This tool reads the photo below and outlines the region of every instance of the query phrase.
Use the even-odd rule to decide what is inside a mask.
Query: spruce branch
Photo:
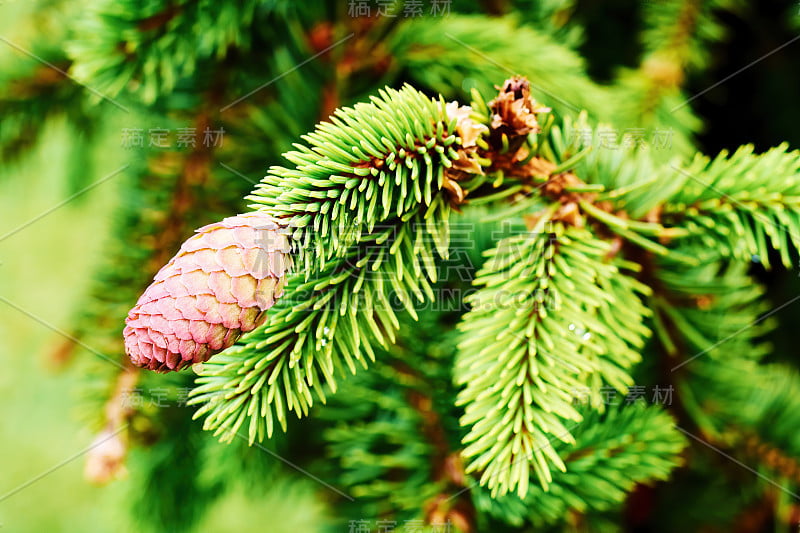
[[[102,1],[78,21],[77,37],[69,42],[68,53],[74,60],[71,73],[80,81],[89,84],[112,97],[132,88],[143,102],[153,104],[159,97],[167,95],[194,73],[198,66],[224,57],[232,47],[247,50],[254,40],[253,28],[260,26],[256,21],[264,19],[276,6],[262,0],[248,0],[235,3],[223,3],[206,0],[180,0],[176,2],[156,0],[143,5],[135,0]],[[205,28],[199,34],[195,28]],[[190,38],[176,38],[177,34]]]
[[[553,444],[564,459],[567,471],[554,473],[549,491],[533,484],[523,499],[512,493],[492,500],[486,490],[475,492],[476,506],[481,510],[500,517],[518,527],[528,522],[537,527],[565,522],[569,512],[587,513],[609,510],[620,506],[634,485],[666,479],[672,470],[682,462],[680,452],[685,448],[687,439],[674,428],[672,418],[660,408],[637,402],[629,405],[611,408],[604,415],[594,411],[585,412],[585,419],[574,431],[575,444],[570,445],[559,442]]]
[[[387,90],[370,103],[337,112],[331,124],[323,124],[287,157],[297,169],[275,167],[249,199],[292,226],[304,272],[289,283],[288,298],[271,314],[266,324],[203,369],[191,403],[203,404],[196,416],[208,415],[204,426],[229,440],[249,418],[250,441],[273,433],[275,421],[285,429],[288,411],[303,417],[313,403],[312,390],[324,402],[320,381],[335,391],[334,375],[347,365],[351,372],[374,357],[373,345],[392,343],[399,321],[386,303],[386,289],[393,291],[413,317],[412,295],[420,301],[434,298],[428,280],[435,281],[433,246],[418,247],[420,230],[409,230],[408,220],[426,221],[440,256],[446,256],[447,215],[450,205],[470,200],[500,202],[518,195],[503,193],[504,187],[522,187],[524,206],[544,209],[529,218],[532,237],[503,240],[477,280],[487,286],[470,299],[475,308],[464,318],[465,339],[456,372],[457,383],[466,386],[458,402],[468,405],[462,424],[474,425],[466,440],[470,471],[481,470],[482,480],[496,493],[527,492],[531,467],[545,487],[551,479],[550,464],[564,468],[548,439],[572,440],[564,421],[581,419],[572,403],[575,390],[589,385],[594,407],[602,408],[598,389],[605,382],[621,390],[631,383],[627,370],[637,359],[648,330],[642,322],[647,313],[640,299],[649,290],[619,269],[636,269],[636,264],[614,258],[613,245],[594,236],[586,225],[588,217],[637,244],[666,254],[671,251],[646,236],[675,237],[658,223],[619,217],[609,205],[594,206],[598,194],[606,193],[606,183],[585,183],[573,174],[590,152],[571,145],[551,121],[542,133],[536,116],[546,111],[532,100],[527,80],[512,77],[488,105],[477,95],[472,109],[445,106],[406,86],[402,91]],[[389,286],[363,277],[368,261],[379,271],[386,260]],[[494,300],[510,293],[521,297],[513,302]],[[392,241],[380,225],[392,221]]]
[[[436,279],[435,258],[437,244],[447,242],[445,232],[447,205],[436,203],[424,212],[416,209],[394,223],[361,236],[361,242],[309,280],[302,274],[295,274],[288,282],[287,295],[276,304],[264,325],[241,340],[239,344],[203,366],[198,379],[200,386],[192,391],[192,404],[203,404],[194,416],[208,415],[203,426],[230,441],[247,419],[250,442],[272,435],[276,422],[285,430],[289,411],[304,417],[313,403],[312,389],[321,401],[325,401],[324,385],[336,391],[336,375],[351,372],[375,359],[374,346],[386,346],[394,341],[399,324],[393,298],[415,317],[414,302],[434,299],[430,283]],[[437,219],[425,220],[438,212]]]
[[[677,154],[692,154],[695,149],[694,137],[701,129],[702,123],[688,104],[692,99],[682,90],[688,75],[708,66],[712,61],[710,45],[725,38],[726,34],[718,19],[720,13],[738,10],[743,4],[737,0],[715,0],[702,2],[695,0],[667,0],[644,5],[642,10],[644,31],[641,36],[641,43],[644,49],[640,64],[636,69],[623,68],[610,92],[614,113],[614,125],[620,128],[638,129],[652,140],[661,134],[669,133],[669,141],[658,147],[653,140],[652,157],[665,161]]]
[[[694,238],[686,246],[706,260],[727,257],[745,261],[755,258],[770,268],[769,249],[777,250],[784,267],[792,266],[792,255],[800,242],[800,182],[797,178],[800,173],[800,151],[788,151],[788,145],[783,144],[762,154],[755,154],[752,146],[746,144],[731,155],[725,150],[713,159],[698,154],[687,166],[673,167],[674,177],[682,185],[664,206],[663,217],[689,230]]]
[[[645,48],[645,58],[660,56],[671,61],[679,71],[689,68],[698,69],[707,65],[711,59],[709,44],[724,39],[727,35],[720,21],[719,14],[726,12],[735,12],[741,9],[745,4],[739,0],[714,0],[703,2],[695,0],[669,0],[644,6],[643,14],[645,29],[640,39]],[[678,85],[682,80],[683,72],[678,72]]]
[[[725,407],[725,417],[729,425],[724,427],[716,444],[729,449],[747,463],[760,465],[795,489],[800,485],[800,444],[792,428],[796,427],[797,411],[797,394],[800,387],[800,378],[796,372],[782,365],[768,365],[754,368],[747,381],[739,379],[734,385],[740,386],[738,398]],[[754,386],[755,378],[769,380],[772,386],[768,389]],[[741,409],[738,413],[736,407]]]
[[[390,516],[396,519],[421,519],[430,525],[453,521],[463,532],[475,531],[474,515],[469,492],[462,490],[465,480],[457,453],[452,453],[450,432],[457,424],[452,402],[453,387],[449,382],[449,374],[440,365],[450,360],[452,355],[449,346],[443,356],[419,352],[412,347],[403,350],[401,357],[382,350],[380,359],[370,373],[361,373],[344,383],[341,393],[319,411],[319,416],[331,423],[324,433],[328,454],[343,473],[341,479],[358,499],[359,508],[370,516]],[[357,407],[349,405],[354,399]]]
[[[194,417],[205,417],[204,427],[228,442],[246,427],[250,443],[272,435],[277,425],[286,431],[289,415],[307,416],[312,406],[337,390],[339,378],[366,366],[396,341],[402,313],[416,320],[417,304],[436,300],[437,263],[448,256],[450,214],[471,203],[496,209],[494,216],[524,219],[528,231],[499,241],[476,276],[477,291],[465,300],[471,307],[459,325],[462,337],[453,370],[462,415],[465,473],[474,474],[496,499],[515,491],[521,500],[539,489],[547,493],[568,468],[564,448],[575,443],[573,431],[591,416],[575,406],[576,395],[588,389],[591,410],[603,412],[602,386],[624,391],[633,382],[629,370],[639,361],[650,331],[648,319],[655,308],[654,325],[664,346],[676,332],[692,343],[706,341],[703,318],[679,299],[665,298],[635,276],[670,294],[682,291],[681,283],[709,273],[696,243],[709,235],[700,231],[695,210],[720,206],[720,195],[743,201],[728,182],[720,180],[716,196],[686,186],[687,180],[666,180],[671,170],[657,167],[643,150],[603,151],[569,135],[572,128],[586,126],[586,115],[559,123],[531,98],[531,85],[522,77],[505,81],[496,98],[487,103],[476,91],[471,108],[434,99],[408,86],[400,90],[385,89],[370,102],[339,110],[285,156],[295,168],[273,167],[249,198],[254,206],[290,227],[298,268],[288,282],[286,295],[271,309],[264,324],[196,371],[200,374],[190,403],[200,406]],[[731,170],[746,175],[751,186],[769,182],[765,168],[774,168],[782,177],[796,173],[796,157],[784,152],[760,156],[736,155],[722,163],[698,159],[693,170],[709,177]],[[639,479],[622,477],[601,502],[595,506],[605,510]],[[769,203],[775,211],[794,203],[794,196],[771,194],[750,210],[754,213]],[[747,306],[753,294],[719,297],[718,306]],[[663,460],[661,473],[674,463],[674,448],[649,450]],[[442,510],[444,491],[429,495],[432,509]],[[596,505],[575,499],[569,507],[583,511]],[[683,291],[692,298],[705,297],[691,286]],[[640,474],[643,480],[661,475],[654,470]],[[713,258],[741,258],[735,254],[718,254]]]
[[[688,358],[707,357],[718,361],[730,359],[730,353],[741,354],[736,357],[756,361],[768,352],[768,346],[759,340],[775,325],[773,320],[758,320],[770,307],[764,296],[764,290],[748,273],[747,264],[718,262],[691,267],[681,267],[670,263],[659,262],[655,265],[656,289],[651,305],[656,313],[655,328],[658,337],[667,350],[673,364],[682,363]]]
[[[585,108],[595,120],[610,120],[609,109],[597,104],[603,101],[603,90],[586,76],[584,62],[579,56],[544,33],[521,24],[512,17],[490,18],[455,14],[445,18],[427,17],[412,20],[401,25],[389,39],[389,50],[403,59],[409,75],[416,83],[442,91],[446,98],[458,97],[461,91],[449,81],[455,78],[466,80],[481,94],[492,94],[493,81],[519,74],[533,81],[533,91],[539,99],[546,101],[562,116],[573,114]]]
[[[314,132],[303,137],[309,145],[295,145],[297,149],[284,155],[297,168],[273,167],[249,198],[255,206],[285,220],[294,231],[299,264],[308,274],[324,267],[327,260],[341,255],[360,240],[361,232],[370,233],[376,225],[392,217],[403,217],[421,205],[433,205],[435,194],[448,183],[447,172],[461,156],[457,149],[465,142],[456,134],[457,118],[448,114],[443,101],[437,102],[408,86],[401,90],[385,89],[368,104],[364,103],[337,110],[329,123],[320,123]]]
[[[472,427],[465,440],[464,456],[470,460],[466,471],[481,471],[481,479],[496,495],[516,490],[523,498],[527,492],[531,469],[545,488],[552,482],[551,465],[563,471],[564,464],[550,441],[573,442],[570,427],[582,419],[573,405],[575,391],[591,385],[593,406],[602,407],[599,390],[603,381],[621,390],[632,382],[625,371],[640,358],[638,350],[649,333],[642,321],[648,313],[639,298],[649,290],[606,260],[610,246],[584,230],[553,223],[544,215],[530,233],[505,239],[490,254],[490,259],[478,274],[475,283],[484,287],[468,299],[472,309],[465,315],[461,327],[464,334],[455,368],[455,381],[465,387],[458,400],[466,409],[462,424]]]

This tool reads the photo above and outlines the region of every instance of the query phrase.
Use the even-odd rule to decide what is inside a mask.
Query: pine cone
[[[262,212],[253,212],[230,217],[199,229],[196,234],[187,240],[176,255],[157,274],[128,315],[124,332],[126,351],[135,365],[161,372],[180,370],[195,363],[206,361],[214,354],[231,346],[241,334],[253,330],[267,318],[265,312],[283,292],[286,271],[291,266],[290,249],[287,233],[277,220]]]

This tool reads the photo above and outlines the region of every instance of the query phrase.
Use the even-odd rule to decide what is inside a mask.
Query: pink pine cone
[[[206,361],[213,355],[231,346],[241,334],[253,330],[265,320],[266,312],[283,293],[286,272],[291,265],[290,248],[287,233],[276,219],[262,212],[252,212],[231,217],[198,229],[196,234],[184,242],[180,250],[157,274],[128,315],[124,332],[126,351],[135,365],[160,372],[180,370],[195,363]]]

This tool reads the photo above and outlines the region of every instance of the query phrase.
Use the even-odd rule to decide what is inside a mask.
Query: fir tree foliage
[[[261,207],[288,220],[301,257],[311,257],[289,285],[288,295],[271,314],[266,325],[244,338],[236,348],[204,365],[191,402],[202,405],[196,416],[207,414],[206,427],[231,440],[248,419],[250,441],[271,434],[276,422],[285,429],[287,411],[305,416],[313,401],[312,390],[324,401],[321,379],[335,392],[334,374],[347,366],[351,372],[374,358],[374,346],[394,342],[399,322],[385,294],[394,294],[413,317],[413,301],[435,298],[428,282],[436,281],[434,246],[446,257],[447,194],[445,170],[467,154],[455,152],[465,144],[464,138],[444,137],[457,126],[454,118],[447,118],[445,107],[407,88],[402,92],[387,92],[370,104],[339,112],[339,119],[305,139],[316,147],[288,154],[298,169],[274,168],[251,198]],[[566,468],[550,441],[574,442],[568,424],[583,419],[573,405],[575,390],[588,386],[594,408],[603,409],[598,390],[606,383],[622,391],[632,382],[626,370],[636,361],[649,329],[643,324],[648,313],[641,300],[650,291],[629,274],[639,266],[623,259],[610,261],[612,244],[596,237],[573,217],[576,200],[587,214],[624,235],[644,233],[636,241],[656,250],[667,249],[644,236],[665,229],[658,224],[627,222],[588,203],[594,192],[606,189],[564,178],[556,163],[543,158],[546,153],[567,170],[588,153],[569,154],[561,130],[551,122],[530,147],[532,158],[512,164],[508,181],[487,185],[481,165],[465,183],[473,182],[478,202],[496,199],[527,185],[527,193],[515,203],[525,206],[547,205],[527,233],[501,241],[475,282],[486,286],[467,301],[472,307],[462,325],[465,335],[455,367],[455,382],[465,387],[457,402],[467,409],[461,423],[473,429],[465,436],[467,471],[481,471],[480,479],[498,495],[514,489],[524,498],[532,476],[546,487],[552,479],[549,467]],[[526,140],[510,126],[537,131],[527,122],[536,112],[524,80],[511,80],[489,106],[476,94],[472,117],[485,124],[482,159],[488,167],[496,156],[489,142],[497,142],[506,153],[513,142],[519,148]],[[408,97],[416,98],[419,119],[409,118]],[[345,175],[369,162],[373,164],[360,173],[367,179]],[[437,171],[433,171],[429,151],[441,155]],[[522,172],[526,165],[545,172],[531,177]],[[523,108],[503,108],[503,98],[517,102]],[[499,118],[504,125],[488,127],[490,113]],[[374,228],[394,215],[389,231]],[[415,154],[392,168],[396,155]],[[391,180],[379,169],[385,165],[396,172]],[[378,209],[378,185],[387,201]],[[552,196],[579,195],[566,201]],[[423,204],[428,208],[412,219]],[[367,278],[366,270],[380,275]],[[538,178],[539,188],[529,187]]]
[[[742,11],[744,3],[737,0],[717,0],[701,2],[694,0],[666,0],[642,4],[643,31],[640,36],[642,50],[639,65],[635,68],[622,68],[617,75],[617,82],[611,90],[614,112],[613,123],[616,128],[632,131],[641,131],[653,146],[661,143],[652,140],[658,136],[669,137],[670,150],[654,149],[652,156],[665,162],[676,152],[691,156],[694,152],[694,137],[702,131],[702,123],[688,104],[691,100],[684,90],[688,77],[709,67],[713,62],[711,51],[714,45],[726,39],[728,35],[719,19],[723,13],[736,13]]]
[[[298,150],[284,155],[296,168],[274,167],[250,197],[255,207],[265,209],[285,220],[291,228],[304,269],[320,268],[329,258],[342,255],[355,242],[359,242],[361,230],[368,232],[391,216],[402,218],[421,204],[431,207],[426,216],[433,217],[442,198],[433,194],[444,186],[444,172],[458,156],[456,149],[455,120],[447,117],[443,100],[436,102],[410,86],[398,91],[387,89],[369,103],[339,110],[331,117],[331,123],[320,123],[316,131],[304,137],[308,145],[295,145]],[[446,250],[447,242],[439,241],[439,250]]]
[[[601,409],[600,384],[605,382],[623,392],[632,382],[626,370],[640,358],[639,352],[649,331],[643,322],[648,313],[640,299],[649,289],[605,260],[610,246],[584,231],[554,223],[550,228],[545,214],[528,233],[500,241],[474,282],[483,288],[469,298],[470,309],[461,325],[464,335],[454,373],[457,383],[464,386],[458,402],[467,406],[462,423],[472,427],[465,439],[464,455],[472,459],[466,471],[481,471],[481,480],[498,494],[516,488],[521,497],[527,495],[531,469],[546,488],[551,480],[550,464],[563,471],[565,466],[553,447],[553,441],[575,443],[570,430],[583,419],[572,403],[586,383],[591,384],[591,404]]]
[[[586,115],[561,123],[544,119],[544,127],[521,137],[512,127],[524,128],[525,113],[504,107],[504,97],[526,106],[535,117],[537,109],[519,80],[508,81],[496,100],[486,104],[477,92],[470,118],[485,126],[478,143],[481,164],[461,174],[474,203],[497,203],[501,214],[526,215],[527,231],[500,241],[474,280],[478,289],[466,302],[471,307],[460,327],[464,334],[454,363],[454,381],[462,388],[456,403],[465,410],[460,422],[468,430],[464,436],[466,473],[474,473],[495,497],[516,491],[518,498],[526,498],[533,480],[545,490],[554,482],[554,471],[569,471],[556,443],[575,445],[573,430],[584,422],[574,404],[578,390],[588,388],[590,406],[602,413],[601,387],[610,386],[622,391],[633,383],[628,371],[639,359],[650,332],[646,304],[659,305],[651,287],[636,279],[645,265],[635,260],[645,253],[687,271],[698,264],[696,239],[717,242],[732,233],[731,226],[741,238],[749,230],[746,252],[768,254],[767,246],[787,251],[787,241],[777,240],[776,223],[783,220],[795,206],[791,189],[788,194],[768,196],[784,218],[762,224],[753,221],[769,205],[743,203],[736,192],[769,184],[778,187],[796,173],[796,157],[782,147],[757,157],[744,149],[728,159],[725,153],[711,163],[700,157],[684,169],[676,162],[666,169],[658,167],[642,149],[616,152],[592,150],[591,139],[578,139],[569,132],[589,126]],[[239,346],[204,366],[193,402],[203,404],[197,415],[208,414],[205,426],[229,438],[249,419],[249,439],[271,434],[276,422],[285,428],[287,411],[301,416],[312,406],[312,389],[321,400],[321,382],[336,391],[335,373],[375,359],[375,347],[394,342],[399,320],[387,304],[386,292],[396,293],[404,307],[414,317],[413,294],[418,302],[435,298],[429,282],[436,282],[434,249],[425,243],[423,228],[445,227],[453,162],[463,157],[464,137],[447,136],[447,130],[458,134],[443,105],[408,88],[384,92],[372,102],[339,112],[330,125],[323,125],[286,157],[297,165],[296,170],[277,167],[264,180],[251,199],[289,222],[305,272],[296,274],[287,297],[264,327],[245,337]],[[732,252],[716,258],[743,259],[739,240],[729,240]],[[717,185],[687,187],[693,172]],[[439,256],[446,257],[447,238],[434,231]],[[715,219],[701,227],[697,213],[706,208]],[[641,252],[620,254],[625,241]],[[386,230],[375,230],[387,220],[391,221],[391,239]],[[383,275],[376,279],[363,276],[366,269]],[[666,178],[676,172],[685,178],[675,181]],[[604,125],[592,129],[593,136],[601,134]]]
[[[533,485],[523,499],[512,493],[493,500],[488,491],[478,492],[476,500],[477,507],[518,525],[529,522],[539,527],[564,521],[569,510],[598,512],[613,509],[621,502],[636,483],[645,483],[667,478],[674,467],[678,454],[686,447],[685,437],[672,428],[673,420],[660,409],[639,401],[627,405],[610,408],[604,415],[595,410],[587,412],[585,421],[574,429],[574,444],[555,443],[555,448],[563,455],[567,470],[553,473],[552,489],[546,489]]]
[[[286,429],[287,413],[292,411],[298,416],[307,415],[315,395],[325,402],[324,384],[336,392],[336,375],[349,371],[353,373],[375,359],[374,347],[387,346],[394,341],[399,324],[393,301],[400,302],[407,312],[414,314],[414,303],[434,299],[430,283],[436,279],[434,242],[441,242],[441,225],[430,224],[423,215],[411,212],[406,221],[395,219],[395,223],[366,235],[339,260],[329,262],[328,267],[309,279],[300,273],[294,275],[287,287],[288,295],[281,299],[269,315],[267,323],[223,354],[204,364],[191,402],[204,404],[194,416],[206,415],[205,426],[231,441],[247,419],[250,442],[271,436],[276,425]]]
[[[494,85],[513,74],[524,75],[531,80],[534,95],[564,116],[588,109],[595,122],[610,119],[610,110],[596,104],[604,99],[604,90],[585,76],[584,61],[577,53],[557,43],[553,37],[520,24],[513,16],[487,20],[480,16],[455,16],[449,17],[445,34],[435,18],[422,18],[403,25],[392,35],[389,44],[393,52],[406,58],[409,75],[415,83],[430,87],[448,86],[447,80],[455,78],[463,80],[462,85],[441,93],[448,99],[468,94],[473,88],[485,95],[491,94]],[[526,43],[522,47],[511,43]]]
[[[182,0],[178,2],[152,0],[144,3],[133,1],[107,1],[90,6],[90,15],[81,19],[78,29],[83,38],[70,41],[69,53],[76,61],[72,70],[78,81],[90,83],[107,97],[119,96],[130,84],[135,84],[137,92],[144,103],[154,103],[158,97],[169,93],[199,67],[206,67],[211,61],[223,58],[231,47],[247,50],[251,44],[252,33],[251,28],[256,19],[276,6],[272,0],[248,0],[234,4],[202,0]],[[192,39],[174,38],[178,35],[191,35]]]
[[[666,205],[665,214],[690,231],[699,240],[692,250],[705,249],[704,259],[712,260],[727,256],[746,261],[755,257],[770,267],[770,250],[778,250],[782,265],[792,267],[797,239],[800,234],[800,184],[795,177],[800,171],[800,151],[790,151],[785,143],[762,154],[755,154],[752,146],[743,146],[731,155],[724,151],[712,159],[698,154],[688,165],[673,168],[681,185]]]
[[[141,388],[166,387],[171,402],[196,379],[190,399],[205,427],[230,445],[204,438],[187,409],[138,407],[127,410],[136,514],[154,529],[189,530],[205,509],[236,480],[247,479],[248,489],[273,483],[275,466],[258,446],[274,447],[313,472],[324,472],[356,500],[335,499],[330,509],[336,520],[357,516],[455,524],[461,531],[577,530],[574,520],[593,530],[615,530],[626,495],[641,484],[652,485],[683,464],[673,484],[656,488],[686,509],[686,523],[702,524],[721,501],[751,506],[767,493],[760,479],[720,468],[713,445],[794,491],[800,482],[795,408],[800,377],[768,359],[769,300],[749,269],[794,264],[798,241],[798,153],[783,145],[759,155],[750,146],[712,157],[696,154],[695,135],[701,128],[685,83],[712,63],[709,47],[726,39],[719,16],[742,7],[734,1],[669,0],[642,4],[638,65],[619,68],[606,86],[590,79],[579,51],[583,34],[576,2],[458,2],[448,17],[373,18],[345,16],[346,4],[258,1],[104,1],[41,26],[49,44],[28,48],[72,77],[58,75],[27,58],[2,78],[0,153],[11,159],[32,147],[45,123],[62,115],[88,138],[112,99],[137,114],[148,105],[147,125],[223,124],[229,135],[222,151],[132,150],[110,246],[73,331],[122,363],[85,372],[93,386],[84,388],[93,426],[102,427],[125,369],[118,327],[139,292],[192,228],[241,210],[248,179],[276,163],[246,201],[282,220],[292,233],[297,269],[264,325],[195,370],[200,376],[139,376]],[[679,400],[670,415],[658,405],[605,406],[602,391],[625,389],[641,380],[669,380]],[[461,221],[478,227],[465,258],[449,238]],[[619,133],[672,131],[672,145],[663,149]],[[450,262],[468,267],[462,280],[441,275]],[[519,73],[531,82],[497,87],[504,78]],[[451,288],[459,295],[452,309],[438,309]],[[700,479],[710,490],[685,501]],[[677,524],[673,504],[660,523]],[[553,113],[522,96],[527,89]],[[306,461],[326,449],[328,460]],[[514,231],[487,231],[506,222]],[[731,511],[712,518],[733,521]],[[724,470],[723,482],[707,482]],[[603,146],[613,136],[620,148]]]

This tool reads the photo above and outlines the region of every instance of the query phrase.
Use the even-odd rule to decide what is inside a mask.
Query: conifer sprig
[[[657,406],[646,406],[642,400],[632,404],[610,407],[604,415],[596,411],[586,411],[584,421],[574,429],[575,445],[555,441],[554,446],[565,462],[566,471],[555,471],[549,490],[533,484],[524,498],[512,493],[492,500],[485,489],[475,491],[475,501],[478,508],[518,526],[529,523],[539,527],[564,522],[569,511],[584,513],[613,509],[622,503],[634,484],[666,479],[676,464],[681,461],[679,455],[686,445],[686,439],[674,426],[674,420]]]
[[[436,204],[425,213],[417,209],[361,238],[361,242],[309,280],[302,274],[295,274],[288,283],[287,293],[270,312],[266,323],[231,349],[203,365],[197,388],[192,391],[192,404],[203,404],[195,416],[207,415],[204,426],[230,441],[246,421],[250,442],[272,435],[276,423],[285,431],[289,411],[304,417],[313,403],[312,390],[321,401],[325,401],[324,385],[336,392],[336,375],[356,372],[358,366],[366,368],[377,346],[386,347],[394,342],[399,323],[396,310],[399,305],[415,317],[414,303],[434,299],[430,283],[436,280],[436,245],[447,246],[446,235],[442,231],[447,221],[440,211],[435,223],[426,220],[426,214],[435,213]],[[446,212],[450,207],[442,206],[441,211]]]
[[[576,228],[567,228],[561,223],[548,224],[545,217],[529,233],[502,240],[474,281],[482,288],[467,300],[472,308],[464,317],[461,326],[464,335],[454,370],[456,382],[464,387],[458,402],[466,407],[462,424],[469,427],[464,454],[469,461],[467,471],[481,471],[481,479],[496,495],[515,490],[524,498],[533,471],[545,489],[552,480],[551,466],[564,471],[564,463],[555,451],[552,441],[574,442],[570,431],[582,418],[574,404],[582,389],[590,390],[592,406],[603,408],[600,387],[604,382],[622,390],[633,382],[625,371],[640,358],[639,352],[649,332],[643,321],[648,312],[639,298],[649,290],[606,260],[609,245]]]
[[[115,0],[95,3],[78,23],[80,37],[70,41],[68,52],[75,60],[71,73],[80,81],[88,84],[110,97],[122,94],[133,84],[137,89],[137,96],[145,103],[150,104],[186,83],[186,79],[201,65],[224,58],[234,48],[244,51],[260,36],[254,31],[276,7],[275,3],[258,0],[246,0],[234,4],[209,0],[150,1],[145,4],[134,0]],[[178,34],[191,37],[180,39],[174,37]]]
[[[360,240],[361,232],[370,233],[376,225],[392,217],[402,217],[420,205],[433,205],[435,195],[445,186],[445,173],[460,156],[457,150],[462,141],[456,134],[456,118],[448,116],[443,100],[435,101],[407,85],[401,90],[385,89],[371,102],[337,110],[328,122],[319,123],[315,131],[303,137],[307,145],[295,144],[296,150],[284,155],[296,168],[273,167],[249,199],[255,202],[254,207],[268,210],[279,218],[288,219],[288,226],[293,227],[299,262],[307,272],[324,267],[326,261],[343,253]]]
[[[762,154],[755,154],[752,145],[742,146],[733,155],[723,150],[714,160],[699,154],[685,167],[672,166],[673,176],[682,185],[666,203],[664,209],[664,218],[688,229],[694,237],[693,242],[685,244],[707,260],[725,257],[748,261],[755,257],[766,266],[770,266],[769,250],[777,250],[784,267],[792,267],[794,250],[800,240],[800,167],[800,150],[788,151],[788,145],[783,144]]]
[[[694,339],[690,322],[703,317],[665,296],[686,277],[704,257],[697,248],[729,237],[731,205],[749,218],[772,208],[774,221],[782,221],[796,209],[794,189],[771,193],[752,204],[745,196],[750,187],[778,187],[797,172],[797,158],[782,147],[761,157],[747,151],[715,160],[698,159],[686,168],[657,166],[644,149],[604,150],[570,135],[574,128],[587,126],[585,114],[575,121],[537,120],[546,110],[534,102],[526,80],[512,77],[488,105],[477,93],[471,109],[433,99],[407,86],[399,91],[387,89],[370,102],[338,111],[286,156],[296,168],[274,167],[249,199],[291,226],[301,269],[290,281],[285,298],[271,312],[266,323],[203,367],[191,403],[202,405],[195,416],[206,416],[205,427],[229,440],[247,425],[250,442],[272,434],[277,424],[285,430],[289,411],[304,417],[315,401],[336,390],[336,378],[374,361],[377,348],[389,348],[400,326],[396,309],[415,317],[416,303],[435,300],[436,259],[447,257],[449,212],[463,203],[484,204],[508,219],[523,218],[528,230],[499,241],[474,279],[477,291],[464,301],[471,307],[460,323],[462,338],[453,368],[455,383],[462,389],[453,403],[463,409],[465,469],[497,498],[512,492],[524,500],[538,482],[545,494],[569,466],[561,449],[575,444],[574,430],[605,408],[601,387],[623,391],[633,383],[629,371],[639,361],[650,332],[651,308],[658,311],[653,321],[662,343],[674,342],[665,320],[674,321],[693,343],[707,339],[700,331]],[[789,249],[767,225],[741,223],[734,229],[752,232],[748,251],[766,252],[769,245]],[[615,502],[636,476],[621,479],[601,506]],[[689,171],[712,180],[713,187],[690,187]],[[742,259],[743,254],[723,251],[713,258]],[[641,472],[641,479],[662,475],[658,468]],[[650,453],[673,456],[675,447]],[[575,405],[578,399],[588,400],[587,410]],[[591,129],[593,139],[602,132],[602,126]],[[679,169],[683,179],[669,178]],[[737,190],[737,177],[747,183]]]

